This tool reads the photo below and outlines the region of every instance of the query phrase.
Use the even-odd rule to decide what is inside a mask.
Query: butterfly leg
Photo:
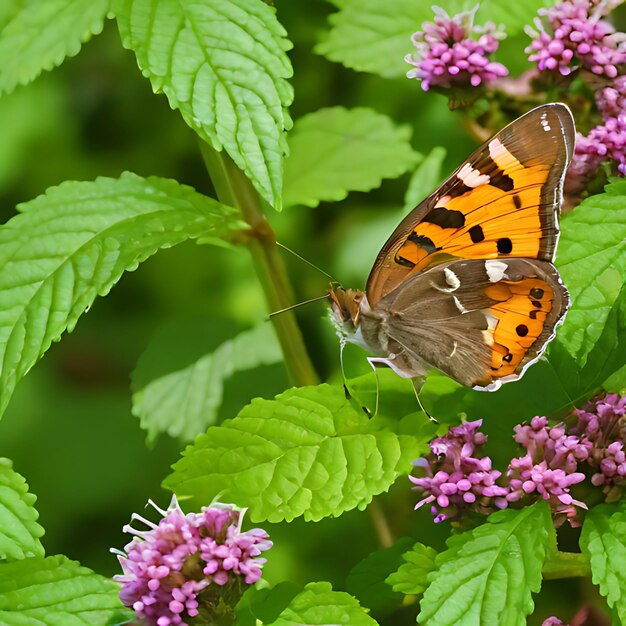
[[[439,423],[437,419],[426,410],[421,401],[419,395],[424,385],[426,378],[425,376],[420,376],[411,379],[417,402],[420,408],[431,421],[435,423]]]

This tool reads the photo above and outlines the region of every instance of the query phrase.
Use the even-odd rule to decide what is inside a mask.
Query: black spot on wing
[[[479,243],[485,239],[484,233],[480,225],[476,225],[470,228],[468,232],[473,243]]]
[[[527,335],[529,331],[528,327],[525,324],[521,324],[516,327],[516,332],[518,336],[523,337]]]
[[[532,319],[537,319],[538,310],[531,310],[529,313],[529,317]]]
[[[540,288],[532,288],[530,291],[530,296],[535,299],[539,300],[543,297],[544,293],[544,290]]]
[[[504,173],[504,172],[489,155],[486,154],[481,157],[479,169],[481,173],[489,176],[490,178],[489,184],[492,186],[497,188],[504,192],[510,192],[514,187],[514,183],[511,177]]]
[[[513,195],[513,201],[516,209],[520,209],[522,205],[522,203],[521,199],[518,194],[514,194],[516,195]]]
[[[464,226],[465,222],[465,217],[462,212],[455,210],[450,210],[443,207],[436,207],[429,212],[423,219],[423,222],[435,224],[443,228],[460,228]]]
[[[419,235],[413,232],[409,235],[408,240],[415,244],[424,250],[429,254],[437,251],[442,248],[435,246],[434,242],[429,238],[425,236]]]
[[[452,186],[446,194],[453,198],[456,198],[465,194],[469,192],[473,189],[464,183],[459,179]]]
[[[509,254],[512,250],[512,244],[511,239],[507,238],[502,238],[497,241],[497,249],[499,253],[504,254]]]

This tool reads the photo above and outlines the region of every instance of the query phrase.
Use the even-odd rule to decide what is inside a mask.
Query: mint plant
[[[158,277],[156,291],[179,313],[187,307],[170,296],[183,278],[211,265],[211,280],[201,283],[210,305],[199,328],[181,323],[143,348],[125,393],[128,421],[155,457],[164,439],[176,452],[158,479],[164,491],[134,494],[157,511],[138,514],[123,497],[109,494],[133,539],[125,545],[121,530],[109,553],[98,545],[99,523],[113,523],[97,503],[101,493],[118,488],[111,471],[97,479],[88,462],[69,459],[77,485],[88,482],[90,513],[78,524],[80,496],[70,505],[55,491],[38,494],[47,512],[40,520],[35,497],[9,459],[20,454],[5,443],[0,461],[0,624],[187,625],[192,626],[392,625],[579,624],[591,614],[626,625],[626,286],[626,14],[619,0],[484,0],[476,6],[456,0],[441,0],[436,8],[420,0],[322,0],[300,4],[282,0],[7,0],[0,8],[0,126],[6,113],[5,154],[0,147],[0,193],[7,216],[15,199],[2,188],[28,139],[47,128],[37,100],[66,68],[94,50],[119,50],[156,103],[167,104],[175,133],[151,126],[146,132],[162,137],[157,163],[180,141],[199,173],[181,182],[152,172],[129,172],[125,157],[94,180],[58,180],[42,193],[17,198],[16,209],[0,228],[0,411],[15,430],[28,427],[20,392],[26,386],[51,425],[31,445],[50,443],[39,462],[53,475],[55,430],[55,393],[69,395],[58,378],[52,386],[37,383],[38,361],[102,305],[147,259],[167,258],[169,248],[202,250],[192,263],[183,255]],[[287,244],[341,278],[362,280],[383,240],[475,145],[535,105],[562,100],[572,108],[579,134],[567,181],[556,265],[571,296],[570,309],[547,353],[519,380],[490,395],[465,388],[437,372],[430,372],[419,399],[436,421],[420,409],[411,384],[387,370],[373,375],[361,352],[346,348],[342,372],[335,333],[319,302],[294,313],[296,302],[323,298],[327,281],[287,254]],[[150,469],[131,462],[139,452],[111,438],[89,443],[104,450],[126,479]],[[71,541],[70,555],[50,553],[43,526],[54,525],[49,502],[58,499],[54,514]],[[96,427],[99,399],[85,390],[90,407],[80,418]],[[82,46],[102,32],[103,49]],[[150,124],[137,114],[132,127]],[[152,324],[146,311],[138,327]]]

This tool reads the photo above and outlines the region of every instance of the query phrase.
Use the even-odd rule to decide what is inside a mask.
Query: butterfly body
[[[567,310],[569,297],[552,262],[558,237],[558,220],[564,175],[574,147],[574,123],[568,108],[561,104],[543,105],[519,118],[484,144],[433,193],[404,219],[381,250],[368,279],[366,291],[332,289],[329,296],[337,328],[346,339],[359,344],[376,355],[376,359],[408,379],[425,375],[429,368],[437,368],[464,385],[480,389],[495,390],[504,382],[518,379],[530,364],[539,359]]]

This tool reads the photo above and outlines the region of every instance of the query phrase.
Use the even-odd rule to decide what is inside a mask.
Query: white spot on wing
[[[505,272],[507,268],[506,264],[500,261],[494,260],[486,260],[485,263],[485,269],[489,279],[492,283],[498,282],[504,278],[506,278]]]
[[[453,299],[455,304],[457,308],[461,313],[462,314],[464,314],[468,312],[467,309],[465,309],[459,300],[456,296],[453,296]]]
[[[457,178],[461,180],[466,186],[473,188],[490,183],[490,178],[488,175],[481,174],[479,170],[472,168],[469,163],[465,163],[457,174]]]
[[[458,277],[453,271],[448,268],[444,268],[444,272],[447,284],[453,289],[450,290],[455,290],[459,288],[461,283]]]
[[[508,154],[508,150],[504,146],[497,138],[495,138],[489,142],[489,152],[492,159],[497,162],[498,157]]]

